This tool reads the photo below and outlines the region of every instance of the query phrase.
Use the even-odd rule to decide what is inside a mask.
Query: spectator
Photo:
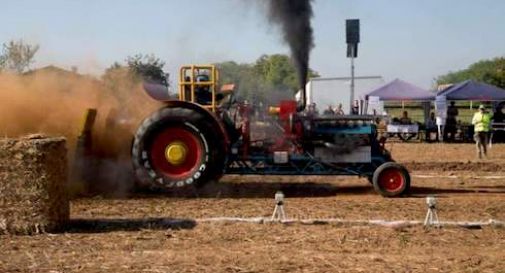
[[[496,112],[494,114],[493,118],[493,122],[501,123],[505,121],[505,109],[504,105],[500,105],[496,108]]]
[[[336,115],[345,115],[345,114],[342,107],[343,107],[342,104],[343,103],[339,103],[337,108],[336,108],[334,112],[335,112]]]
[[[412,123],[410,118],[408,116],[408,112],[406,111],[404,111],[402,116],[399,121],[401,123],[399,124],[406,125],[410,125]]]
[[[317,116],[319,114],[316,106],[316,103],[311,103],[310,105],[309,103],[306,113],[307,116]]]
[[[487,158],[487,153],[488,135],[490,128],[491,116],[486,110],[484,105],[479,105],[479,111],[475,113],[472,120],[472,124],[474,125],[474,139],[476,143],[478,158],[482,159],[483,155]]]
[[[354,100],[353,103],[351,110],[351,115],[359,115],[359,102],[358,100]]]
[[[505,103],[500,103],[497,107],[495,112],[493,116],[493,124],[491,130],[493,130],[493,136],[493,142],[505,142]],[[492,129],[496,128],[497,130]]]
[[[456,127],[457,123],[457,117],[459,113],[454,101],[451,101],[449,106],[447,110],[447,116],[446,123],[444,129],[444,141],[450,141],[448,142],[454,141],[454,139],[457,129]]]
[[[426,123],[426,141],[431,142],[432,139],[431,136],[432,133],[435,133],[436,137],[436,141],[440,140],[439,139],[438,132],[438,128],[436,122],[435,113],[431,111],[430,116]]]
[[[328,105],[327,109],[324,110],[323,114],[326,115],[334,115],[335,113],[333,110],[332,106],[330,105]]]

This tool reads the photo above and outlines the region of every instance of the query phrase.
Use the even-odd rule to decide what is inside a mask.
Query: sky
[[[19,39],[41,45],[33,68],[52,64],[67,68],[77,66],[81,73],[98,75],[115,61],[123,62],[127,56],[139,53],[156,55],[166,62],[166,71],[173,73],[172,80],[176,79],[175,74],[181,64],[220,62],[232,60],[241,63],[252,63],[263,54],[289,53],[287,46],[283,43],[279,30],[268,22],[262,0],[19,0],[0,0],[2,4],[0,19],[0,43]],[[344,77],[350,75],[350,61],[346,57],[345,32],[345,19],[361,19],[361,40],[356,66],[356,76],[383,76],[386,81],[399,78],[429,89],[433,84],[433,79],[439,75],[464,68],[476,61],[505,55],[505,0],[315,0],[313,4],[314,14],[312,22],[314,30],[315,46],[311,54],[310,67],[325,77]]]

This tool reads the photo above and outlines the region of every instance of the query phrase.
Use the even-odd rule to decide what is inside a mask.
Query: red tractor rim
[[[405,179],[403,174],[401,170],[393,168],[388,168],[390,169],[383,170],[379,178],[379,184],[381,188],[389,192],[396,192],[400,190],[404,185],[405,183]]]
[[[161,173],[165,176],[171,179],[184,179],[191,176],[192,173],[197,170],[200,163],[201,163],[203,152],[203,145],[201,140],[192,132],[184,128],[175,127],[173,128],[168,128],[157,134],[152,143],[150,151],[150,157],[152,166],[154,170]],[[186,152],[183,159],[175,164],[170,162],[166,157],[167,148],[176,143],[179,145],[183,145]]]

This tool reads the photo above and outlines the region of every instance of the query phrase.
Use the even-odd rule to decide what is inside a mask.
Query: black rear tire
[[[159,110],[144,120],[136,132],[132,148],[132,158],[134,170],[137,180],[137,188],[154,190],[172,188],[199,187],[223,174],[225,162],[224,136],[200,113],[196,110],[178,107],[171,108],[167,107]],[[181,144],[186,152],[182,163],[173,164],[166,157],[167,150],[171,143]]]

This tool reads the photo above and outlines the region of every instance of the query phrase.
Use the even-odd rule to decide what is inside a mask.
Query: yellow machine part
[[[212,95],[212,99],[210,104],[201,106],[214,112],[216,111],[217,105],[216,95],[217,91],[217,87],[219,79],[219,75],[218,71],[214,65],[187,65],[181,67],[179,74],[179,100],[192,102],[196,103],[195,91],[197,87],[208,86],[211,91]],[[209,81],[201,82],[196,82],[195,78],[198,75],[204,70],[209,77]],[[189,81],[185,78],[189,76]],[[189,94],[188,94],[187,90],[189,90]]]
[[[188,150],[185,144],[179,141],[174,141],[176,142],[171,143],[166,147],[165,152],[165,156],[167,161],[171,164],[176,166],[180,165],[185,162],[187,156]]]

